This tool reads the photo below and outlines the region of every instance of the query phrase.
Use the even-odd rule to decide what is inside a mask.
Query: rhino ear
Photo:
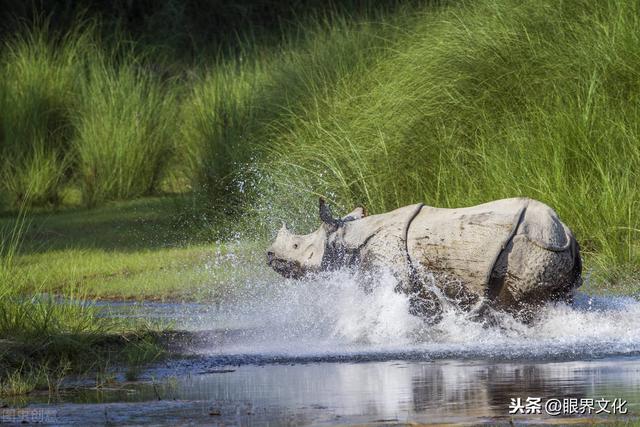
[[[331,211],[327,204],[326,204],[324,199],[321,196],[319,199],[319,215],[321,220],[325,223],[334,226],[340,225],[340,220],[333,218]]]
[[[344,222],[351,221],[361,219],[367,216],[366,211],[364,207],[358,207],[344,217],[343,216],[342,221],[346,221]]]

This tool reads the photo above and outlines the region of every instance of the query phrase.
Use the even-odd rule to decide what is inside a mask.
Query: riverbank
[[[211,301],[223,297],[227,286],[238,286],[258,269],[270,272],[254,259],[263,257],[260,244],[249,241],[216,241],[216,234],[199,220],[185,217],[182,197],[155,197],[123,202],[116,202],[94,209],[73,208],[54,212],[41,212],[30,215],[29,226],[23,237],[20,250],[14,261],[14,278],[24,292],[39,292],[43,289],[55,294],[62,293],[69,288],[77,289],[88,298],[124,300],[168,300]],[[0,218],[0,228],[10,226],[13,218]],[[201,225],[193,226],[195,220]]]
[[[204,226],[197,233],[180,218],[180,200],[174,197],[159,197],[111,204],[92,210],[73,208],[57,211],[36,211],[28,215],[17,214],[0,218],[0,343],[0,396],[25,394],[43,388],[53,392],[65,376],[72,374],[87,374],[98,377],[110,369],[116,368],[133,376],[144,363],[157,359],[165,353],[166,342],[159,338],[170,326],[164,322],[108,316],[97,300],[178,301],[218,301],[226,295],[230,286],[241,286],[255,264],[247,261],[255,247],[249,244],[211,242]]]

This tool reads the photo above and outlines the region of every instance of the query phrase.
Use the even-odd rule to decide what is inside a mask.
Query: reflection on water
[[[464,361],[446,360],[415,362],[392,361],[355,363],[339,363],[275,364],[209,368],[204,359],[191,366],[194,372],[211,372],[128,386],[122,390],[98,392],[87,391],[67,396],[57,406],[59,419],[65,422],[86,422],[90,419],[104,420],[105,412],[110,421],[168,423],[191,419],[207,422],[226,422],[247,424],[352,423],[380,421],[393,422],[433,422],[478,423],[510,420],[509,403],[511,398],[541,397],[543,402],[550,398],[590,398],[623,399],[627,401],[628,418],[640,413],[640,358],[615,358],[595,361],[492,363],[483,361]],[[516,415],[514,421],[551,421],[544,412],[540,415]],[[162,375],[163,369],[150,373]]]

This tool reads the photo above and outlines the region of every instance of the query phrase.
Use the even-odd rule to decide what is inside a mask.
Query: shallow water
[[[577,296],[573,305],[550,305],[539,312],[536,320],[526,325],[507,315],[500,315],[498,325],[484,324],[448,305],[442,321],[433,327],[408,314],[406,298],[393,292],[393,280],[382,276],[367,293],[358,284],[358,277],[348,272],[337,272],[301,282],[267,279],[239,288],[238,293],[218,307],[202,304],[147,304],[111,303],[105,306],[104,316],[140,316],[172,323],[176,328],[191,331],[189,345],[175,344],[192,356],[163,363],[143,373],[139,382],[101,390],[82,388],[48,403],[33,397],[24,410],[54,412],[47,422],[64,424],[109,423],[146,423],[171,425],[189,420],[198,423],[274,425],[379,423],[390,424],[407,422],[472,424],[502,422],[559,422],[559,418],[546,413],[542,405],[540,413],[509,415],[511,399],[540,398],[543,406],[550,399],[560,399],[567,413],[559,415],[582,423],[595,416],[603,420],[634,419],[640,412],[640,304],[634,298]],[[624,399],[626,415],[579,414],[567,407],[572,403],[561,399]]]
[[[586,421],[593,417],[603,420],[627,420],[640,413],[640,359],[621,357],[590,361],[556,362],[494,362],[483,360],[388,361],[372,362],[323,362],[227,366],[220,366],[205,358],[148,371],[145,383],[129,384],[110,390],[86,390],[63,396],[56,404],[31,403],[29,410],[46,409],[55,411],[55,422],[63,424],[129,423],[174,424],[182,422],[266,425],[305,424],[403,423],[408,422],[473,424],[502,422],[507,423],[512,417],[515,423],[566,422],[569,416],[576,421]],[[509,414],[510,399],[519,397],[524,401],[528,397],[541,398],[542,403],[554,398],[625,400],[627,415],[614,416],[605,414],[551,416],[541,407],[541,414]],[[176,376],[149,382],[149,375],[165,376],[171,369]]]
[[[419,358],[562,359],[580,359],[618,355],[640,355],[640,301],[631,297],[592,297],[578,293],[572,305],[556,304],[542,308],[533,322],[525,324],[506,314],[496,314],[497,324],[484,323],[446,303],[442,321],[436,325],[429,325],[409,314],[407,297],[393,292],[395,283],[391,277],[381,277],[368,292],[363,291],[357,275],[346,272],[336,272],[305,281],[283,280],[269,280],[255,282],[243,287],[222,305],[146,303],[142,305],[109,303],[109,316],[134,316],[160,320],[177,328],[210,335],[207,341],[190,350],[226,361],[243,363],[254,355],[270,354],[275,357],[300,359],[342,357],[375,358],[378,353],[385,359],[391,353],[403,358]]]

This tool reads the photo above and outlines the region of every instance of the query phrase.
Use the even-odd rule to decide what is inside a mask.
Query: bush
[[[81,85],[81,100],[78,114],[74,116],[75,135],[73,145],[76,157],[76,173],[80,181],[84,200],[87,205],[92,206],[108,200],[129,198],[148,194],[158,189],[159,183],[172,152],[173,137],[176,115],[173,93],[162,86],[160,82],[143,68],[126,59],[121,65],[114,64],[99,55],[88,56],[87,74]]]
[[[69,34],[67,38],[49,39],[45,24],[33,30],[24,32],[6,43],[3,49],[4,55],[0,64],[0,72],[3,76],[0,86],[0,150],[2,157],[0,164],[1,188],[7,193],[15,205],[25,202],[41,205],[58,203],[60,186],[64,183],[69,160],[67,148],[70,135],[70,116],[75,107],[75,96],[74,89],[78,70],[76,66],[79,52],[84,40],[80,33]],[[28,193],[31,200],[25,200]]]

